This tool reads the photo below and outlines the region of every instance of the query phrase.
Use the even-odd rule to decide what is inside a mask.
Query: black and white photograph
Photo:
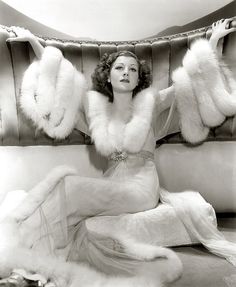
[[[236,1],[226,0],[0,0],[0,287],[236,287]]]

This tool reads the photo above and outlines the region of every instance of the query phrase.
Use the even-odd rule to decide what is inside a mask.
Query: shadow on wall
[[[97,40],[87,37],[75,37],[66,34],[42,24],[23,14],[19,12],[10,6],[6,4],[0,0],[0,25],[10,26],[15,25],[24,27],[30,30],[32,33],[50,38],[51,37],[63,39],[80,40]],[[236,1],[232,1],[232,2],[219,9],[212,13],[208,14],[208,15],[189,23],[183,26],[173,26],[166,29],[155,35],[152,35],[144,39],[150,39],[163,36],[171,35],[179,33],[193,30],[207,26],[220,19],[225,18],[236,16]]]
[[[173,26],[166,29],[155,35],[145,38],[146,39],[151,39],[153,38],[165,36],[190,31],[204,27],[210,26],[212,23],[223,18],[230,18],[236,16],[236,1],[232,1],[232,2],[217,10],[205,16],[187,24],[183,26]]]
[[[42,24],[23,14],[17,11],[17,10],[6,4],[0,0],[0,24],[6,26],[12,26],[14,22],[15,27],[16,26],[20,26],[28,29],[33,33],[40,36],[40,35],[48,37],[54,37],[62,39],[81,40],[93,40],[89,38],[77,38],[66,34]]]

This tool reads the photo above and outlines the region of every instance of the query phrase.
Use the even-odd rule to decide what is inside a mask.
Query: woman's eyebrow
[[[118,63],[120,62],[116,63],[114,64],[116,65],[124,65],[124,63]],[[136,66],[137,67],[139,65],[135,64],[130,64],[130,66]]]

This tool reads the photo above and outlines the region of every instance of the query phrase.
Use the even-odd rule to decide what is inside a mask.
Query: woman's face
[[[113,92],[132,92],[138,84],[139,76],[139,67],[138,63],[135,58],[134,58],[130,56],[119,56],[114,62],[112,65],[110,72],[110,76],[108,80],[110,81],[112,86]]]

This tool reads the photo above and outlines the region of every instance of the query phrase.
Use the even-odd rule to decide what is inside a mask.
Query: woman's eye
[[[116,70],[120,70],[124,67],[120,66],[116,66],[115,68]]]
[[[133,72],[137,72],[137,69],[135,68],[131,68],[132,73]]]

